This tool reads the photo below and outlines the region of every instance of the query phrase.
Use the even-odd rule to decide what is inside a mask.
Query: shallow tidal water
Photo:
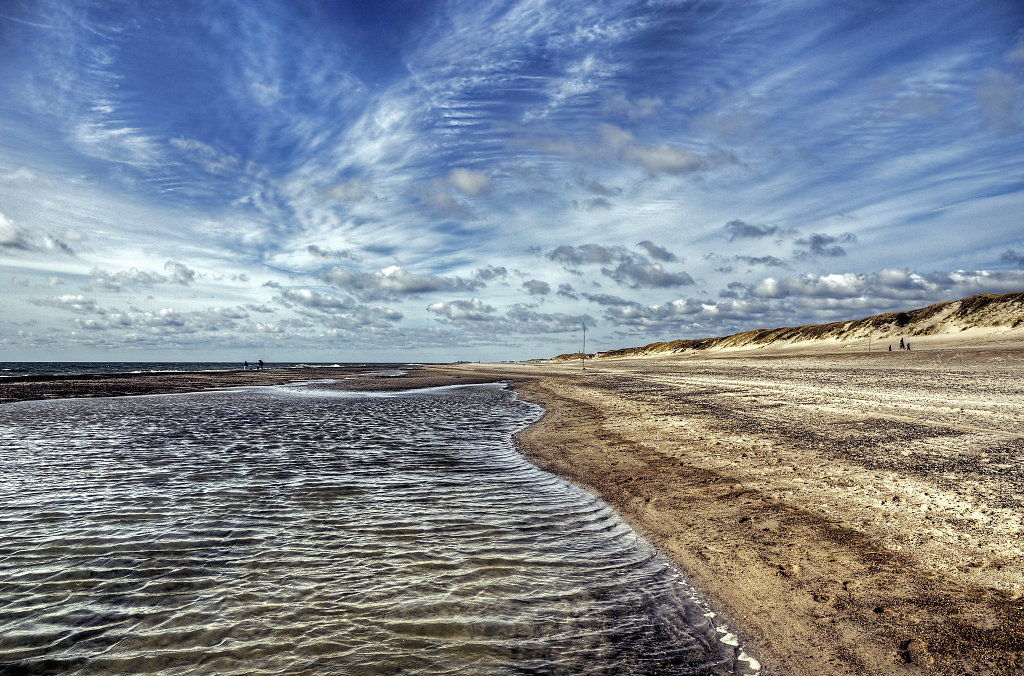
[[[500,386],[476,386],[382,395],[350,394],[286,386],[183,395],[25,402],[0,406],[0,673],[149,674],[756,674],[750,661],[671,566],[597,498],[527,463],[515,450],[510,436],[541,414]]]

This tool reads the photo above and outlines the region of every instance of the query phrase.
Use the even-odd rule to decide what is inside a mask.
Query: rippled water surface
[[[520,459],[510,436],[540,413],[497,385],[383,395],[353,395],[275,388],[170,396],[28,402],[0,406],[0,673],[447,674],[748,673],[749,668],[675,571],[598,500]]]

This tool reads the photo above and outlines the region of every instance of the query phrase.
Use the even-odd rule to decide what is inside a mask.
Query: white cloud
[[[75,254],[74,250],[63,240],[49,233],[38,233],[7,218],[4,214],[0,212],[0,253],[27,252],[60,253],[71,255]]]
[[[282,296],[285,300],[311,309],[329,311],[333,310],[344,311],[349,310],[353,307],[353,303],[349,300],[340,299],[336,297],[313,291],[309,289],[299,288],[301,289],[290,289],[284,292]]]
[[[751,286],[750,291],[752,297],[770,299],[788,298],[837,300],[862,299],[866,305],[886,306],[894,303],[921,302],[934,302],[943,298],[948,300],[980,293],[1004,293],[1024,288],[1024,270],[990,270],[941,272],[921,274],[899,269],[886,269],[873,273],[837,273],[824,275],[808,274],[780,279],[768,277]]]
[[[611,124],[600,124],[598,131],[603,143],[623,161],[640,164],[653,174],[681,174],[694,172],[707,166],[704,158],[680,146],[672,146],[663,144],[655,145],[642,145],[637,143],[632,134]]]
[[[197,276],[196,271],[180,263],[173,261],[166,261],[164,268],[170,275],[170,282],[185,286],[191,285],[195,280]]]
[[[397,266],[390,266],[372,273],[354,272],[338,267],[329,270],[323,275],[326,281],[344,288],[359,297],[367,299],[378,299],[440,291],[470,291],[483,287],[483,282],[476,280],[469,280],[458,277],[448,277],[421,275],[409,272]]]
[[[653,173],[662,173],[675,174],[688,173],[701,169],[704,165],[704,159],[683,148],[664,145],[656,146],[634,146],[626,149],[622,155],[624,159],[636,161]]]
[[[735,322],[747,322],[769,313],[770,306],[762,301],[734,300],[715,301],[695,299],[678,299],[659,304],[649,305],[638,303],[619,304],[606,307],[605,312],[606,317],[617,325],[637,327],[658,331],[673,330],[681,334],[686,331],[696,331],[703,335],[723,328]]]
[[[280,296],[286,305],[297,305],[315,312],[322,313],[337,320],[332,326],[339,327],[373,326],[395,322],[402,319],[402,313],[386,307],[366,305],[349,298],[340,298],[308,289],[301,288],[287,290]]]
[[[492,183],[491,179],[484,173],[462,168],[456,168],[451,171],[446,179],[448,183],[461,192],[467,195],[474,196],[480,196],[490,191]]]
[[[530,295],[545,295],[549,294],[551,290],[551,286],[546,282],[534,279],[526,281],[522,284],[522,288],[527,291]]]
[[[126,286],[149,286],[170,283],[185,286],[191,285],[199,275],[196,271],[181,263],[173,261],[167,261],[164,266],[167,275],[147,270],[143,270],[133,267],[127,270],[112,272],[97,268],[93,268],[90,273],[89,283],[90,287],[116,291],[120,291]]]
[[[67,294],[60,296],[54,297],[43,300],[40,304],[61,309],[63,309],[82,314],[97,314],[102,312],[97,302],[82,295]]]
[[[695,282],[690,275],[685,272],[668,273],[659,263],[624,261],[613,269],[602,268],[602,273],[619,283],[634,288],[665,288],[691,285]]]
[[[471,301],[459,300],[447,302],[436,302],[427,306],[428,311],[455,322],[472,321],[484,321],[490,319],[495,310],[492,306],[486,304],[475,296]]]

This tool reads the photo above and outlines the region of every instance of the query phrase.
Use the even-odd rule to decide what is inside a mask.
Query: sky
[[[863,317],[972,295],[1024,290],[1024,5],[1018,0],[867,2],[780,0],[585,0],[175,1],[0,0],[0,360],[405,362],[527,359],[580,351],[585,324],[587,351]]]

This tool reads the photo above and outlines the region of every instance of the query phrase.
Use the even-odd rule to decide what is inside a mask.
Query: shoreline
[[[391,391],[501,381],[547,411],[541,420],[516,434],[517,447],[530,461],[598,495],[674,562],[769,674],[1015,674],[1024,670],[1024,557],[1021,552],[1024,514],[1024,384],[1019,383],[1024,349],[995,347],[889,353],[727,354],[589,362],[584,373],[578,363],[424,365],[397,377],[340,378],[337,368],[114,376],[0,384],[0,402],[68,396],[113,396],[181,392],[326,379],[332,389]]]

